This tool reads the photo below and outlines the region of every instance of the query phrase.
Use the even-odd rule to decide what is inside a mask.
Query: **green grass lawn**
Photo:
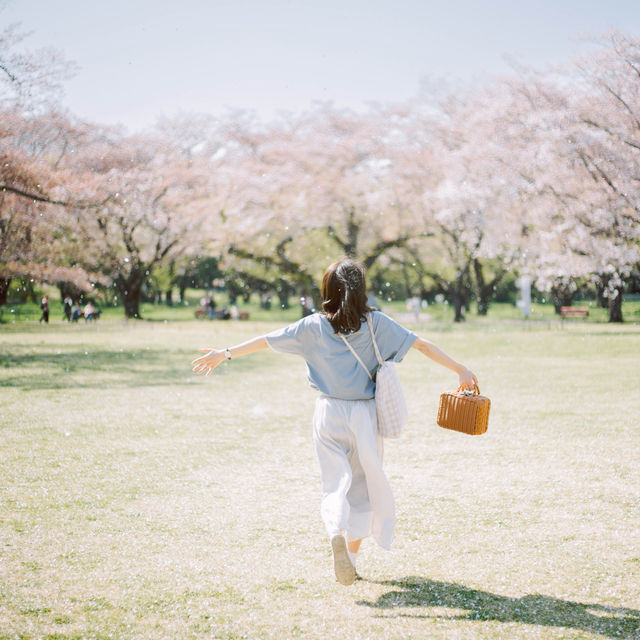
[[[187,289],[184,303],[175,302],[172,307],[142,301],[140,305],[140,314],[145,320],[158,321],[183,321],[192,320],[203,294],[201,290]],[[275,297],[270,311],[260,308],[258,294],[253,294],[248,302],[238,300],[239,310],[249,313],[251,320],[284,323],[292,322],[300,318],[300,306],[296,298],[290,298],[290,309],[281,309]],[[475,304],[465,315],[467,322],[485,324],[497,321],[522,321],[521,311],[515,305],[507,303],[492,303],[487,317],[478,317]],[[14,324],[26,322],[37,322],[41,316],[39,304],[28,302],[0,306],[0,324]],[[435,322],[441,324],[453,324],[454,310],[446,303],[435,303],[421,309],[420,322]],[[533,303],[527,322],[532,323],[562,324],[562,320],[555,313],[553,305],[546,303]],[[608,321],[608,310],[599,307],[592,301],[576,301],[574,306],[589,307],[589,315],[585,318],[564,320],[565,323],[602,323]],[[64,314],[58,290],[54,287],[45,287],[44,291],[50,296],[50,323],[58,323],[63,321]],[[625,322],[640,323],[640,300],[623,301],[623,317]],[[411,319],[405,301],[386,301],[380,298],[379,305],[385,310]],[[123,320],[124,314],[122,306],[110,307],[96,303],[102,314],[102,319]],[[215,293],[215,298],[219,309],[228,303],[227,294]]]
[[[194,320],[196,309],[199,305],[204,292],[199,290],[187,289],[184,304],[177,301],[171,306],[146,302],[140,302],[140,314],[144,320],[159,321],[181,321]],[[280,309],[275,299],[270,311],[260,308],[258,295],[253,294],[248,303],[238,299],[239,310],[250,313],[251,319],[259,321],[292,322],[300,317],[300,307],[294,297],[290,301],[291,307],[285,310]],[[28,302],[22,303],[10,304],[0,308],[0,324],[13,324],[27,322],[37,322],[41,316],[39,303]],[[45,287],[44,291],[50,296],[50,323],[61,323],[64,318],[63,307],[61,303],[58,290],[53,287]],[[101,310],[101,319],[124,320],[124,311],[122,306],[111,307],[96,302],[96,306]],[[219,293],[214,295],[219,309],[228,304],[228,295]],[[80,320],[80,325],[85,321]]]
[[[321,497],[310,426],[315,394],[306,386],[303,362],[295,357],[266,352],[225,364],[209,379],[192,376],[190,362],[200,346],[227,346],[280,326],[286,315],[269,322],[127,322],[108,314],[95,325],[21,322],[0,325],[0,639],[53,639],[413,638],[640,638],[640,397],[637,386],[640,326],[632,324],[517,322],[512,318],[476,321],[460,326],[425,318],[416,329],[475,370],[492,404],[488,433],[473,438],[434,426],[439,393],[456,387],[456,377],[412,350],[399,369],[412,416],[401,439],[387,442],[384,461],[397,499],[397,539],[390,553],[365,540],[358,569],[364,578],[348,589],[336,583],[319,511]]]

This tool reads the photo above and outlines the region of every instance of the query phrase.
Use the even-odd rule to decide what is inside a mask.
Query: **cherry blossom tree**
[[[580,222],[588,233],[582,250],[593,257],[593,275],[609,300],[610,321],[622,322],[621,302],[626,280],[640,263],[640,39],[613,32],[600,40],[607,46],[604,50],[579,62],[578,67],[585,85],[585,90],[578,103],[572,105],[578,115],[573,142],[580,166],[588,175],[590,197],[579,213]]]
[[[582,59],[576,70],[561,76],[555,75],[528,74],[511,85],[523,142],[521,159],[516,162],[534,194],[528,201],[532,208],[538,233],[528,235],[528,260],[534,263],[538,286],[556,293],[558,304],[569,301],[576,288],[576,279],[593,278],[609,298],[610,321],[622,321],[621,302],[625,280],[640,260],[637,188],[640,145],[638,118],[640,111],[639,42],[614,33],[609,37],[607,49]]]
[[[66,279],[82,287],[89,287],[87,274],[80,269],[58,264],[55,258],[53,236],[61,229],[59,217],[44,205],[59,202],[54,192],[61,180],[57,165],[67,150],[58,143],[68,132],[68,128],[60,125],[61,118],[55,107],[64,79],[73,73],[75,67],[54,50],[27,52],[19,49],[25,35],[18,25],[8,25],[0,34],[0,305],[5,304],[7,292],[12,278],[29,276],[42,280]],[[1,12],[5,3],[0,3]]]
[[[422,205],[411,218],[421,231],[406,247],[407,265],[418,274],[422,289],[426,289],[425,277],[453,304],[455,321],[463,320],[463,308],[469,306],[472,295],[476,297],[479,313],[485,315],[493,292],[514,263],[518,252],[518,239],[521,229],[521,212],[518,206],[520,178],[512,169],[509,161],[512,141],[502,122],[505,95],[493,87],[465,92],[427,94],[411,105],[405,149],[409,150],[408,167],[414,167],[414,172],[406,170],[400,181],[408,181],[407,198]]]
[[[126,318],[140,318],[139,304],[142,288],[153,269],[185,249],[193,238],[201,211],[199,206],[204,198],[201,175],[192,162],[186,160],[176,147],[158,135],[125,136],[118,129],[93,130],[91,139],[79,148],[69,169],[75,171],[76,179],[84,183],[87,195],[93,202],[102,203],[98,207],[76,211],[81,240],[86,244],[85,264],[90,264],[110,278],[123,303]]]
[[[92,204],[83,201],[79,190],[69,189],[70,175],[61,168],[65,156],[71,153],[75,127],[69,119],[59,113],[23,114],[14,109],[5,111],[0,126],[0,152],[1,162],[0,175],[3,185],[0,189],[0,304],[6,303],[6,292],[13,277],[30,277],[40,281],[59,282],[66,281],[84,290],[90,290],[91,274],[74,264],[72,259],[74,230],[72,220],[62,209],[72,204],[76,207],[88,207]]]

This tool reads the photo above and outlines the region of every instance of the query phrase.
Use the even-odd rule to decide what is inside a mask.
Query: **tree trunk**
[[[464,273],[460,272],[457,277],[453,288],[453,302],[455,315],[454,318],[454,322],[461,322],[465,320],[463,312],[463,308],[466,298],[464,288],[465,285],[464,280]]]
[[[125,315],[126,318],[133,319],[142,319],[139,310],[140,290],[136,291],[128,290],[121,294],[123,299]]]
[[[462,307],[458,300],[454,300],[454,311],[455,313],[454,318],[454,322],[462,322],[465,320],[464,316],[462,312]]]
[[[406,263],[402,265],[402,271],[405,289],[405,298],[413,297],[413,293],[409,278],[408,272],[406,267]]]
[[[173,288],[169,288],[165,293],[165,304],[170,307],[173,306],[172,289]]]
[[[470,264],[468,263],[462,270],[458,272],[455,282],[453,286],[452,295],[455,314],[454,319],[455,322],[461,322],[465,320],[463,312],[463,308],[468,308],[469,306],[471,285],[469,277],[469,270]]]
[[[0,306],[7,305],[8,293],[12,278],[0,278]]]
[[[474,271],[476,279],[476,285],[477,289],[476,293],[477,301],[477,313],[481,316],[486,316],[488,311],[491,296],[493,289],[493,283],[488,287],[485,281],[481,262],[476,258],[474,261]]]
[[[277,291],[281,310],[282,309],[290,309],[289,300],[289,292],[281,289]]]
[[[359,225],[355,219],[355,207],[351,206],[347,226],[347,234],[348,240],[345,248],[345,252],[348,258],[356,259],[357,253],[359,230]]]
[[[127,277],[122,274],[119,274],[114,278],[114,282],[123,302],[125,314],[126,318],[141,319],[139,307],[142,285],[146,275],[144,269],[133,269]]]
[[[614,292],[610,294],[609,301],[609,322],[623,323],[622,308],[623,286],[616,288]]]

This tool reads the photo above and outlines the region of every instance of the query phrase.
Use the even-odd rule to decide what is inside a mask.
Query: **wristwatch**
[[[231,360],[231,353],[229,348],[226,348],[224,352],[225,356],[227,360]]]

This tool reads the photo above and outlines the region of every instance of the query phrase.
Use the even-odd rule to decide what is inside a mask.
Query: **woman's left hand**
[[[191,370],[198,375],[204,374],[208,376],[213,372],[215,368],[225,360],[224,350],[220,350],[204,348],[199,350],[201,352],[206,354],[199,357],[192,361],[193,369]]]

